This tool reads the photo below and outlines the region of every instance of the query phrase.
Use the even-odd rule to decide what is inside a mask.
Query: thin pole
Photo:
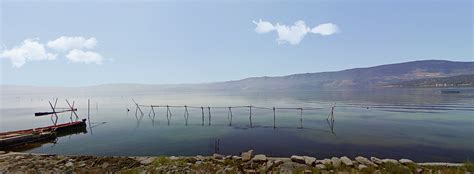
[[[252,106],[249,106],[249,115],[250,127],[252,128],[253,127],[252,124]]]
[[[300,128],[303,128],[303,108],[300,108]]]
[[[202,126],[204,126],[204,114],[203,107],[201,105],[202,117]]]
[[[170,120],[171,114],[169,110],[169,106],[167,104],[166,108],[167,106],[167,117],[168,125],[170,125]]]
[[[52,117],[53,117],[53,113],[51,116],[51,119],[53,122],[55,126],[57,123],[57,121],[58,117],[56,112],[55,109],[57,102],[57,98],[54,106],[54,108],[50,101],[48,101],[53,111],[54,115],[56,119],[54,121]]]
[[[186,123],[185,122],[186,127],[188,124],[188,119],[189,115],[188,110],[186,105],[184,106],[185,110],[185,115],[184,115]]]
[[[331,110],[331,132],[334,133],[334,110],[335,106],[333,106]]]
[[[88,120],[90,123],[90,99],[88,99]]]
[[[152,104],[151,106],[151,110],[153,114],[152,122],[154,123],[155,119],[154,121],[156,115],[154,110],[154,106]]]
[[[208,124],[210,127],[211,123],[211,109],[208,105],[208,110],[209,122]]]
[[[233,115],[232,112],[231,107],[228,107],[230,116],[230,121],[229,126],[232,126],[232,119]]]
[[[276,126],[276,118],[275,107],[273,107],[273,117],[274,115],[273,120],[273,127],[275,130]]]

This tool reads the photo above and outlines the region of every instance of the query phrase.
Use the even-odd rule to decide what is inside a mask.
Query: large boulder
[[[242,161],[246,162],[244,161],[250,161],[252,158],[253,154],[253,150],[248,150],[250,151],[244,152],[241,154]]]
[[[323,164],[317,164],[315,167],[318,169],[322,170],[326,169],[326,166]]]
[[[214,159],[223,159],[224,157],[225,156],[220,154],[214,153],[213,156]]]
[[[305,160],[304,157],[295,155],[293,155],[289,158],[291,158],[291,161],[302,164],[305,164]]]
[[[363,169],[367,168],[367,166],[363,164],[359,164],[358,168],[359,170],[363,170]]]
[[[336,157],[332,157],[331,159],[332,165],[334,168],[337,168],[341,166],[341,162],[340,158]]]
[[[141,157],[137,158],[137,159],[140,163],[144,165],[148,165],[152,163],[156,158],[157,157]]]
[[[374,163],[378,165],[382,164],[384,162],[380,159],[375,157],[370,157],[370,160]]]
[[[391,163],[397,165],[400,163],[396,160],[392,159],[383,159],[382,161],[385,165],[387,163]]]
[[[266,162],[267,161],[267,157],[266,156],[262,154],[257,154],[259,155],[255,155],[255,156],[252,160],[255,162]]]
[[[355,159],[357,162],[366,166],[375,166],[377,165],[368,159],[364,157],[360,156],[356,157]]]
[[[329,165],[331,164],[331,160],[326,158],[326,159],[321,160],[317,160],[316,163],[320,164]]]
[[[232,156],[232,159],[235,160],[242,160],[242,157],[240,156]]]
[[[271,170],[275,165],[274,161],[270,160],[269,159],[266,163],[265,168],[266,171]]]
[[[308,156],[303,156],[304,160],[306,165],[312,166],[316,161],[316,158]]]
[[[345,165],[348,166],[352,166],[353,164],[352,160],[345,156],[344,156],[340,158],[341,162]]]
[[[408,159],[400,159],[399,161],[400,163],[405,165],[408,164],[413,164],[414,162],[412,160]]]

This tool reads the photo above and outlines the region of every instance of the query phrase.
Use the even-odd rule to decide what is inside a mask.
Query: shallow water
[[[90,117],[91,123],[84,132],[60,137],[56,141],[18,150],[39,153],[105,155],[209,155],[217,151],[223,154],[236,154],[249,149],[272,156],[289,156],[294,154],[311,155],[320,158],[335,156],[375,156],[383,158],[408,158],[418,161],[445,161],[460,162],[474,159],[474,88],[463,88],[459,94],[442,94],[439,89],[392,89],[333,91],[279,91],[201,92],[197,91],[179,92],[166,92],[155,91],[120,93],[109,92],[95,93],[84,92],[48,93],[2,94],[1,102],[0,131],[6,131],[51,125],[50,117],[34,117],[33,112],[50,111],[48,100],[59,97],[58,107],[67,107],[65,99],[74,100],[79,109],[77,113],[83,118],[87,118],[87,99],[91,99]],[[252,108],[252,129],[249,124],[249,108],[233,108],[232,126],[229,126],[228,108],[211,108],[212,121],[210,127],[208,121],[208,111],[205,109],[205,121],[203,127],[201,108],[189,108],[188,126],[185,125],[184,108],[171,107],[172,115],[169,126],[166,117],[166,108],[154,108],[157,114],[153,120],[149,107],[141,107],[144,113],[135,115],[135,108],[131,98],[144,105],[223,106],[300,107],[323,108],[319,110],[303,110],[303,126],[301,130],[300,110],[276,109],[275,129],[273,129],[273,110]],[[333,130],[326,120],[334,103],[335,107]],[[61,114],[59,122],[68,122],[70,114]]]

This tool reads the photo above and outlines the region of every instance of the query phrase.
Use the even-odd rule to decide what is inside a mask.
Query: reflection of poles
[[[51,120],[54,124],[55,126],[57,123],[58,117],[56,112],[55,109],[57,102],[58,99],[56,98],[54,106],[52,104],[50,101],[48,101],[53,111],[55,118],[55,120],[53,120],[53,114],[51,114]]]
[[[276,126],[276,116],[275,107],[273,107],[273,127],[275,130]]]
[[[202,115],[202,126],[204,126],[204,109],[201,105],[201,109],[202,113],[201,111]]]
[[[229,122],[229,126],[232,126],[232,119],[233,115],[232,112],[231,107],[228,107],[229,112],[228,115]]]
[[[72,105],[68,102],[67,98],[66,101],[68,105],[70,108],[71,112],[75,115],[76,119],[76,121],[80,119],[79,118],[75,111],[74,106],[75,103],[74,100]],[[71,115],[71,122],[72,120],[72,113]]]
[[[252,106],[249,106],[249,117],[250,127],[252,128],[253,127],[252,124]]]
[[[334,119],[335,121],[334,116],[334,110],[335,106],[332,106],[331,109],[331,111],[327,118],[328,123],[330,127],[332,133],[334,134]]]
[[[184,116],[185,120],[185,124],[187,127],[188,123],[189,113],[186,105],[184,106],[185,110]]]
[[[152,125],[154,126],[155,116],[156,116],[155,112],[154,107],[153,105],[150,105],[151,109],[148,115],[149,117],[152,121]],[[153,117],[151,117],[151,115],[153,112]]]
[[[220,139],[218,139],[214,141],[214,151],[216,152],[213,152],[219,154],[220,152]]]
[[[300,128],[303,128],[303,108],[300,108]]]
[[[90,99],[88,99],[88,118],[89,126],[91,134],[92,136],[93,132],[92,134],[92,129],[90,117]]]
[[[142,116],[144,115],[144,114],[140,107],[139,108],[138,102],[137,104],[133,98],[132,97],[132,101],[135,103],[136,107],[135,115],[137,115],[137,113],[139,110]]]
[[[211,109],[208,105],[208,116],[209,122],[208,124],[210,127],[211,123]]]
[[[166,106],[167,110],[167,117],[168,125],[170,125],[170,120],[172,115],[171,110],[170,110],[168,105]]]

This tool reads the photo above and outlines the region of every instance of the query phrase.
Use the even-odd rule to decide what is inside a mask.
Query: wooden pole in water
[[[249,115],[250,127],[252,128],[253,127],[252,122],[252,106],[249,106]]]
[[[232,112],[231,107],[228,107],[230,116],[230,121],[229,126],[232,126],[232,119],[233,115]]]
[[[300,108],[300,128],[303,128],[303,116],[302,118],[303,114],[303,108]]]
[[[201,105],[202,115],[202,126],[204,126],[204,114],[203,107]]]
[[[152,105],[151,104],[151,109],[153,113],[153,119],[152,120],[154,121],[156,115],[154,110],[154,106]]]
[[[211,124],[211,109],[208,105],[208,115],[209,119],[208,117],[209,121],[208,125],[210,126]]]
[[[88,120],[90,124],[90,99],[88,99]]]
[[[274,117],[273,122],[273,127],[275,130],[276,126],[276,118],[275,107],[273,107],[273,117],[274,115],[273,119]]]
[[[170,125],[170,117],[172,116],[169,116],[170,112],[169,110],[169,106],[167,104],[166,108],[167,106],[167,117],[168,125]]]
[[[188,123],[189,113],[186,105],[184,106],[185,110],[185,115],[184,115],[186,123],[185,124],[187,127]]]

